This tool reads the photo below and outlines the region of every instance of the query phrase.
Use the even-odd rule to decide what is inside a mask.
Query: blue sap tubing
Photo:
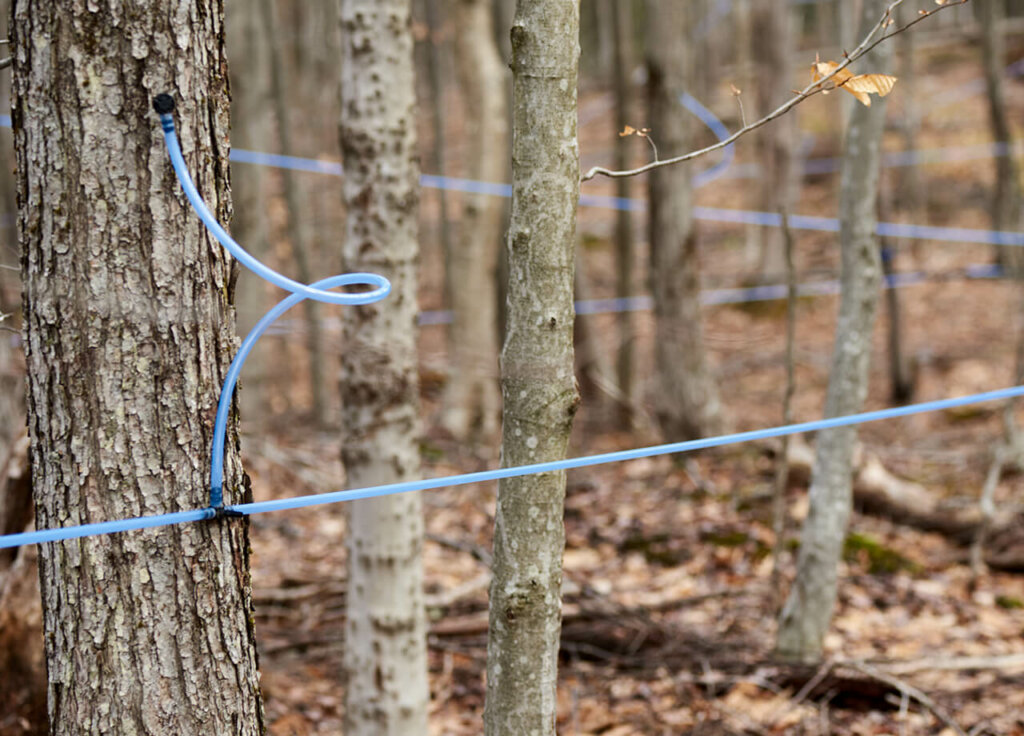
[[[370,273],[354,273],[326,278],[311,285],[301,284],[278,273],[259,261],[240,246],[217,221],[200,196],[193,183],[184,161],[176,134],[172,114],[173,102],[169,97],[163,100],[164,108],[158,108],[167,148],[173,168],[188,200],[207,229],[233,257],[260,277],[293,294],[267,313],[248,334],[230,366],[221,391],[215,423],[211,464],[210,495],[211,507],[218,508],[223,507],[223,468],[226,427],[232,396],[243,364],[254,344],[272,322],[291,307],[307,298],[322,302],[343,305],[365,305],[384,299],[390,292],[390,282],[382,276]],[[360,285],[373,287],[371,291],[356,294],[331,292],[327,288]]]

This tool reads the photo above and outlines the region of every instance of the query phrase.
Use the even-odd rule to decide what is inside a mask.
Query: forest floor
[[[562,734],[1024,734],[1024,577],[1013,572],[971,571],[966,548],[954,540],[855,511],[840,573],[839,599],[823,665],[800,670],[772,661],[776,614],[793,573],[800,523],[807,511],[806,474],[791,478],[780,586],[772,583],[771,501],[776,445],[766,442],[684,456],[655,458],[570,472],[566,505],[566,548],[558,728]],[[258,632],[269,723],[273,736],[338,733],[343,717],[344,508],[327,507],[252,518]],[[915,368],[915,401],[996,389],[1013,384],[1015,289],[1004,281],[961,279],[962,268],[994,260],[991,246],[903,239],[894,243],[896,270],[926,269],[934,278],[898,291],[905,353]],[[428,534],[424,556],[431,628],[432,734],[480,734],[484,694],[488,572],[495,484],[432,491],[423,496]],[[920,483],[950,508],[975,504],[1003,432],[1001,406],[992,404],[863,425],[859,439],[894,475]],[[782,423],[784,302],[706,308],[707,339],[732,430],[739,432]],[[244,445],[257,499],[343,488],[336,435],[288,432],[287,439],[247,436]],[[950,92],[967,88],[979,72],[961,57],[936,55],[914,94],[927,108],[917,148],[973,145],[989,141],[981,96],[966,104]],[[894,211],[898,221],[986,229],[991,163],[966,159],[922,168],[926,202],[918,212]],[[424,417],[424,476],[440,476],[497,467],[497,438],[482,438],[476,447],[458,444],[433,427],[445,375],[444,328],[427,326],[421,334]],[[798,300],[795,420],[821,417],[838,300],[826,295]],[[651,419],[654,403],[643,375],[635,430],[624,430],[606,396],[586,395],[573,435],[571,454],[590,454],[662,442]],[[739,286],[750,269],[744,255],[748,231],[739,226],[701,222],[702,278],[707,288]],[[582,270],[595,296],[613,295],[613,213],[581,207]],[[611,159],[608,98],[597,90],[581,97],[582,169]],[[832,95],[807,102],[799,113],[812,158],[838,155],[839,101]],[[834,233],[798,232],[798,267],[802,281],[836,277],[839,260]],[[886,340],[889,313],[883,306],[876,332],[868,410],[890,406]],[[797,212],[834,217],[838,175],[807,177]],[[699,205],[756,209],[753,186],[725,179],[697,192]],[[441,308],[440,258],[426,258],[424,309]],[[634,314],[636,365],[650,366],[651,316]],[[1023,503],[1020,473],[1006,472],[996,489],[997,504],[1004,509]],[[614,316],[585,317],[604,354],[613,357]],[[890,168],[883,174],[883,198],[896,203],[907,187],[909,169]],[[425,231],[436,228],[437,197],[424,193]],[[1008,87],[1014,114],[1024,113],[1024,88],[1017,82]],[[612,194],[608,182],[593,182],[584,192]],[[750,144],[740,146],[737,165],[752,162]],[[885,148],[901,150],[900,132],[892,130]],[[897,119],[907,103],[892,95]]]

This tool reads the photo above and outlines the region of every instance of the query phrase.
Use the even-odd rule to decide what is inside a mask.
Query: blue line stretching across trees
[[[307,298],[338,304],[364,304],[384,298],[390,286],[383,277],[372,274],[351,274],[327,278],[309,286],[299,284],[269,269],[242,249],[216,221],[195,190],[181,155],[171,115],[173,100],[158,98],[154,105],[160,115],[168,150],[174,169],[189,200],[208,229],[234,256],[255,272],[292,293],[267,314],[246,338],[230,369],[222,390],[211,461],[210,506],[206,508],[0,536],[0,549],[213,519],[223,515],[239,516],[491,481],[537,473],[554,472],[784,436],[913,415],[990,401],[1024,396],[1024,385],[955,398],[950,398],[881,410],[707,438],[473,473],[224,507],[220,489],[227,410],[241,366],[252,345],[271,322],[292,306]],[[374,291],[357,294],[339,294],[325,289],[354,284],[374,286]]]

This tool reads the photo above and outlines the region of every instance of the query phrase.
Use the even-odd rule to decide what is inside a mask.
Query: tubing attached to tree
[[[231,237],[215,218],[197,191],[184,161],[176,134],[173,117],[174,99],[168,94],[159,94],[153,101],[154,110],[158,113],[171,163],[185,195],[202,222],[218,242],[237,260],[258,276],[292,294],[274,307],[249,332],[229,368],[221,391],[214,428],[214,436],[211,457],[210,506],[219,512],[223,510],[223,469],[226,428],[232,397],[243,364],[256,342],[272,322],[291,307],[306,299],[327,303],[352,306],[369,304],[382,300],[390,293],[391,284],[384,276],[371,273],[356,273],[333,276],[308,285],[297,282],[271,269],[249,253]],[[370,291],[355,293],[340,293],[327,290],[344,286],[372,286]]]

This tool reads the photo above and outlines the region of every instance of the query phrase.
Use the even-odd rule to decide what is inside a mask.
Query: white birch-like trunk
[[[501,359],[503,410],[502,465],[509,466],[564,458],[579,397],[573,370],[573,284],[576,210],[579,192],[577,100],[579,5],[577,0],[519,0],[511,32],[513,81],[513,186],[512,217],[508,239],[509,271],[506,336]],[[495,522],[493,578],[490,595],[485,732],[489,736],[551,735],[555,734],[557,666],[560,633],[565,473],[558,472],[501,481],[499,488]]]
[[[693,224],[689,165],[685,164],[656,169],[649,174],[650,218],[649,222],[650,274],[655,316],[655,357],[658,404],[654,410],[665,437],[675,441],[715,434],[722,428],[721,408],[717,387],[712,378],[704,345],[700,297],[698,249]],[[686,89],[690,65],[686,31],[689,9],[677,0],[646,0],[649,125],[663,159],[689,150],[689,115],[680,99]]]
[[[450,277],[453,320],[451,339],[452,368],[445,392],[442,424],[458,438],[467,438],[475,427],[477,436],[491,437],[499,427],[501,405],[498,381],[498,355],[496,271],[503,225],[504,200],[490,195],[466,193],[457,244],[451,257]],[[467,142],[468,177],[477,181],[498,182],[504,180],[507,170],[508,120],[505,65],[501,61],[492,31],[494,21],[491,0],[456,0],[454,7],[455,34],[454,45],[458,79],[465,106],[465,135]]]
[[[212,428],[220,385],[236,346],[232,300],[234,273],[228,257],[206,231],[185,200],[170,165],[151,100],[157,93],[173,93],[182,148],[200,191],[221,221],[229,220],[228,99],[222,3],[191,0],[151,0],[130,5],[46,0],[17,0],[13,5],[14,103],[12,113],[16,149],[33,489],[39,527],[53,527],[191,509],[207,505]],[[254,639],[245,520],[197,523],[40,545],[39,550],[51,734],[262,734],[264,729]],[[227,443],[226,502],[244,501],[244,482],[233,426]]]
[[[871,340],[882,273],[876,230],[880,150],[886,109],[885,99],[873,97],[871,107],[855,104],[847,129],[842,167],[840,202],[841,292],[838,322],[825,410],[826,418],[860,412],[867,393]],[[857,435],[855,426],[819,432],[810,490],[810,510],[803,529],[797,575],[781,613],[776,650],[781,659],[809,662],[820,660],[836,597],[839,565],[852,504],[852,457]],[[863,59],[863,68],[877,74],[887,71],[892,46],[883,43]],[[860,37],[864,35],[885,9],[885,0],[864,0]]]
[[[415,340],[418,239],[419,172],[416,155],[413,49],[409,0],[341,0],[342,63],[340,135],[345,173],[344,194],[348,214],[343,259],[345,271],[369,271],[385,275],[393,284],[390,298],[373,305],[344,308],[341,387],[343,410],[343,458],[349,488],[412,480],[419,476],[418,372]],[[404,494],[348,503],[348,612],[346,632],[346,735],[381,734],[419,736],[427,733],[428,686],[421,555],[423,527],[419,494]]]

